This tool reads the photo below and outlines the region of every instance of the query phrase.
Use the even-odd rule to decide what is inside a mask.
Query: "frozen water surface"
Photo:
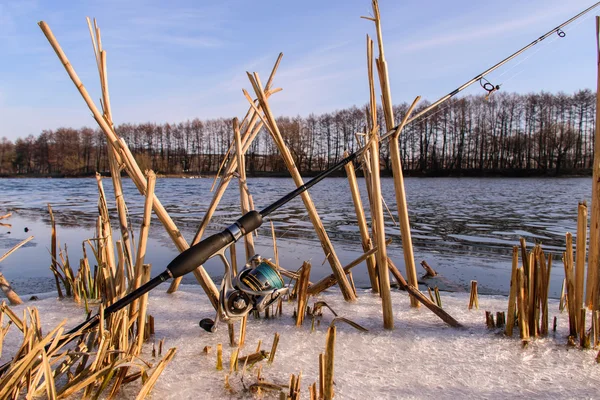
[[[517,335],[508,339],[495,330],[488,330],[485,325],[485,311],[506,311],[508,298],[501,296],[480,296],[480,310],[467,310],[469,294],[441,292],[444,309],[464,325],[465,329],[450,328],[425,308],[411,309],[406,292],[392,291],[395,328],[392,332],[383,329],[379,298],[366,291],[359,291],[359,300],[352,304],[344,302],[338,290],[331,290],[318,297],[332,307],[339,315],[350,319],[369,329],[367,333],[360,332],[344,323],[337,324],[334,371],[335,399],[444,399],[477,398],[500,399],[522,397],[533,399],[562,398],[597,398],[600,381],[600,366],[595,362],[596,351],[567,348],[568,321],[565,314],[559,314],[557,301],[550,301],[550,321],[555,314],[558,318],[558,330],[545,338],[532,341],[524,350]],[[197,285],[184,285],[173,295],[166,294],[167,285],[163,284],[150,293],[148,310],[155,318],[156,333],[144,347],[143,357],[150,360],[152,343],[165,338],[165,348],[177,347],[177,354],[160,377],[151,395],[155,399],[181,399],[252,398],[252,394],[244,390],[238,373],[230,377],[232,392],[224,387],[225,374],[229,372],[229,358],[233,349],[229,345],[227,329],[224,325],[214,334],[203,331],[198,325],[199,319],[214,316],[208,300]],[[262,349],[269,351],[275,331],[281,335],[274,363],[263,367],[262,376],[269,382],[287,385],[291,374],[302,373],[301,398],[308,399],[308,386],[318,380],[318,354],[324,352],[326,329],[334,316],[326,309],[314,333],[310,331],[310,317],[303,327],[295,327],[292,315],[295,303],[284,303],[284,316],[273,319],[248,319],[246,344],[241,355],[253,353],[259,340],[263,342]],[[69,300],[58,301],[51,295],[44,295],[40,301],[28,301],[25,306],[38,306],[46,333],[63,318],[68,318],[68,326],[74,326],[84,318],[84,310]],[[1,361],[6,362],[20,340],[20,332],[13,327],[6,339]],[[215,371],[217,343],[223,343],[224,371]],[[134,398],[139,389],[139,382],[129,387],[125,386],[120,398]],[[247,386],[255,382],[256,369],[246,373],[244,381]],[[205,345],[213,347],[209,356],[201,353]],[[19,315],[24,306],[13,307]]]

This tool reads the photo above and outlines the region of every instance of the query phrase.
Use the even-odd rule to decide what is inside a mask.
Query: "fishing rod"
[[[226,268],[221,286],[216,320],[204,319],[200,322],[200,326],[208,331],[214,332],[219,321],[228,321],[240,319],[254,309],[262,311],[286,291],[280,274],[258,256],[254,256],[236,278],[230,278],[230,267],[225,256],[225,251],[242,237],[258,229],[263,224],[263,219],[337,170],[358,158],[369,146],[364,146],[317,175],[305,184],[297,188],[260,211],[253,210],[248,212],[222,231],[210,236],[182,252],[170,262],[164,271],[146,283],[104,309],[104,318],[125,307],[167,280],[181,277],[191,272],[211,258],[217,256],[224,262]],[[57,347],[63,346],[76,338],[75,333],[88,330],[99,324],[101,317],[98,312],[65,334]],[[4,374],[10,365],[10,361],[0,367],[0,377]]]

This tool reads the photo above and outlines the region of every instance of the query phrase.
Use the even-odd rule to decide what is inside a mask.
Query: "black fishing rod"
[[[181,277],[191,272],[215,255],[222,255],[224,250],[244,236],[254,231],[262,225],[264,218],[350,162],[354,161],[367,149],[366,145],[338,162],[328,169],[320,173],[309,181],[281,198],[260,211],[249,211],[224,230],[209,237],[185,250],[172,260],[163,272],[138,288],[104,309],[103,314],[106,317],[115,312],[122,309],[167,280]],[[238,282],[240,286],[244,284],[244,293],[237,291],[231,295],[223,289],[230,289],[223,285],[220,294],[220,308],[225,306],[225,294],[230,301],[224,311],[234,312],[226,316],[218,313],[215,321],[206,319],[201,322],[201,326],[208,331],[216,330],[215,322],[219,320],[219,315],[224,320],[231,319],[231,316],[240,317],[248,313],[256,305],[256,299],[246,296],[245,292],[261,299],[271,293],[280,294],[281,287],[272,288],[268,287],[250,286],[252,269],[248,269],[247,280]],[[60,347],[75,339],[74,333],[88,330],[96,326],[100,320],[100,314],[95,314],[65,334],[65,339],[58,343]],[[261,302],[258,308],[263,308],[274,301],[277,297],[269,297],[266,302]],[[0,376],[4,373],[10,364],[10,362],[0,366]],[[264,269],[255,274],[259,280],[265,272]],[[226,283],[229,275],[227,270],[223,279]]]

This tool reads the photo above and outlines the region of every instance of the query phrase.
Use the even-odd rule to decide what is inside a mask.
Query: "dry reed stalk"
[[[397,281],[399,286],[404,289],[417,299],[431,311],[449,325],[453,327],[459,328],[464,327],[444,310],[424,295],[416,288],[408,284],[398,269],[394,264],[391,259],[388,258],[388,267]]]
[[[485,311],[486,319],[486,324],[488,329],[494,329],[496,326],[494,321],[493,314],[489,311]]]
[[[306,307],[309,295],[308,292],[308,287],[310,275],[311,267],[311,262],[305,261],[302,266],[299,280],[297,282],[299,289],[297,293],[298,298],[297,303],[297,307],[296,326],[302,326],[306,313]]]
[[[136,348],[134,354],[138,355],[141,353],[142,347],[145,337],[146,317],[148,298],[148,292],[141,297],[139,306],[139,310],[137,318],[137,337]],[[151,264],[143,264],[141,273],[142,277],[142,283],[144,284],[148,282],[150,278],[151,268]]]
[[[539,301],[540,311],[542,315],[541,318],[539,332],[542,335],[547,335],[548,333],[549,316],[548,309],[548,303],[550,280],[552,264],[552,257],[550,253],[547,260],[540,246],[537,255],[538,263],[540,267],[541,276],[539,294]]]
[[[517,288],[518,290],[517,279],[518,257],[518,246],[514,246],[513,249],[512,264],[512,268],[510,286],[509,298],[508,305],[507,318],[505,330],[505,335],[509,337],[513,335],[513,331],[515,319],[516,304]]]
[[[119,164],[117,161],[116,150],[107,142],[107,152],[113,185],[119,220],[119,225],[123,242],[127,264],[128,278],[133,279],[133,271],[132,248],[129,233],[126,208],[122,190],[121,171]],[[108,86],[108,77],[106,59],[106,51],[102,49],[100,31],[96,24],[95,18],[94,23],[96,33],[96,37],[89,18],[86,18],[97,63],[101,86],[102,96],[102,108],[107,121],[112,127],[113,123]]]
[[[318,380],[319,386],[319,399],[323,399],[324,397],[325,373],[325,357],[323,353],[320,353],[319,356],[319,382]]]
[[[275,230],[274,225],[272,220],[270,220],[271,231],[272,235],[273,247],[273,253],[275,261],[274,266],[276,270],[282,272],[281,269],[279,262],[279,256],[276,238]]]
[[[394,325],[389,276],[387,254],[385,243],[385,228],[383,212],[381,200],[382,196],[381,191],[380,174],[379,151],[380,146],[376,116],[376,107],[373,71],[373,42],[367,35],[367,57],[368,77],[370,92],[370,102],[371,124],[373,128],[371,129],[369,139],[371,178],[371,210],[372,226],[374,242],[378,249],[376,254],[378,271],[380,294],[382,300],[383,320],[385,329],[393,329]]]
[[[389,144],[390,157],[392,161],[392,167],[396,200],[400,225],[402,245],[407,277],[410,284],[416,287],[418,286],[418,281],[413,250],[405,187],[402,170],[399,140],[398,139],[401,132],[411,114],[420,99],[419,95],[409,108],[402,121],[395,133],[390,137]],[[381,43],[380,45],[381,49],[380,64],[385,70],[385,75],[387,75],[387,69],[383,56],[383,51]],[[418,307],[419,303],[416,299],[411,297],[411,307]],[[391,112],[391,104],[383,109]],[[386,122],[387,130],[393,129],[393,123],[390,127]],[[380,34],[380,26],[378,29],[378,37]],[[389,93],[389,88],[386,81],[387,90]],[[374,10],[376,3],[374,1]],[[386,98],[384,94],[384,103]],[[382,86],[383,91],[383,82],[381,82]]]
[[[101,238],[104,238],[105,260],[107,265],[113,278],[115,277],[116,273],[115,257],[112,236],[112,231],[106,198],[102,182],[102,176],[98,173],[96,173],[96,177],[99,193],[99,203],[98,205],[102,231]]]
[[[239,346],[242,347],[244,346],[245,342],[246,331],[247,321],[248,316],[246,315],[245,315],[240,322],[240,327],[239,342]]]
[[[576,337],[578,332],[577,325],[577,309],[575,302],[575,289],[573,271],[573,257],[572,234],[568,232],[566,235],[566,251],[563,256],[567,293],[567,306],[569,317],[569,326],[570,336]]]
[[[14,391],[20,392],[20,389],[16,386],[33,366],[37,361],[41,353],[48,344],[55,339],[55,336],[62,334],[63,328],[66,321],[62,321],[59,325],[52,330],[49,334],[35,343],[31,343],[32,338],[31,333],[24,338],[23,345],[27,348],[27,352],[20,357],[18,355],[14,357],[10,364],[9,369],[0,378],[0,399],[8,398],[9,394]]]
[[[300,195],[308,212],[309,216],[327,259],[338,281],[338,284],[346,301],[354,301],[356,298],[343,271],[342,267],[316,209],[309,193],[305,191]],[[304,185],[304,182],[297,168],[294,160],[281,134],[269,105],[268,100],[257,73],[252,74],[248,73],[248,76],[265,115],[264,124],[270,134],[275,142],[290,173],[297,187]],[[257,109],[257,114],[262,118]],[[254,107],[254,103],[250,104]]]
[[[315,381],[313,384],[309,386],[309,390],[310,400],[318,400],[317,393],[317,385]]]
[[[501,328],[503,328],[505,325],[506,321],[504,312],[497,312],[496,315],[496,327]]]
[[[33,236],[29,236],[29,237],[20,242],[14,246],[5,253],[0,257],[0,262],[1,262],[14,252],[24,245],[30,241],[35,237]]]
[[[371,250],[373,246],[369,233],[368,227],[364,211],[364,207],[361,199],[355,172],[353,163],[348,163],[345,167],[352,197],[361,239],[362,248],[365,253]],[[379,293],[379,284],[378,280],[376,260],[374,255],[370,255],[366,260],[367,264],[367,269],[373,293]],[[346,151],[343,157],[348,157],[349,153]]]
[[[133,291],[141,286],[142,277],[143,273],[142,272],[146,251],[148,235],[150,227],[156,180],[156,175],[152,170],[146,171],[147,187],[143,215],[141,225],[134,272],[131,290]],[[137,310],[138,303],[136,299],[130,307],[129,315],[132,316]]]
[[[223,369],[222,358],[223,357],[222,352],[222,345],[223,344],[219,343],[217,345],[217,357],[216,370],[220,371]]]
[[[579,327],[578,325],[579,331],[580,345],[583,349],[585,346],[587,334],[586,336],[586,313],[587,309],[584,307],[579,309],[579,315],[579,319],[578,317]]]
[[[426,273],[424,276],[425,277],[434,277],[438,275],[438,273],[424,260],[422,260],[420,264],[425,269]]]
[[[439,289],[436,285],[434,289],[434,290],[436,302],[439,307],[442,308],[443,308],[441,298],[439,291]]]
[[[564,278],[561,287],[561,292],[559,304],[559,311],[562,313],[564,311],[566,300],[566,278]]]
[[[577,233],[576,242],[575,285],[575,304],[578,309],[584,304],[584,282],[586,254],[587,232],[587,227],[588,211],[586,203],[584,202],[578,205]]]
[[[18,295],[12,288],[10,284],[3,275],[4,274],[0,273],[0,288],[4,293],[4,294],[8,299],[11,305],[19,305],[23,303],[23,302]],[[1,324],[0,327],[1,329]]]
[[[233,122],[234,138],[237,162],[237,169],[239,177],[239,186],[241,210],[243,216],[250,211],[249,205],[248,194],[245,189],[246,181],[246,170],[245,157],[244,155],[238,119],[234,117]],[[252,232],[248,234],[244,235],[244,241],[246,253],[246,260],[250,259],[255,254],[253,237]]]
[[[587,278],[586,303],[589,308],[593,310],[600,310],[598,281],[600,274],[599,270],[600,266],[600,245],[599,241],[600,237],[600,18],[596,16],[596,53],[598,54],[597,63],[597,84],[596,107],[594,151],[592,189],[590,228],[589,246],[588,267]]]
[[[280,336],[278,333],[275,333],[270,353],[269,352],[269,357],[267,362],[269,365],[273,363],[276,352],[277,349]]]
[[[234,325],[233,323],[229,323],[227,324],[228,328],[229,342],[231,347],[235,347],[237,344],[235,340],[235,332]]]
[[[52,209],[49,203],[47,205],[49,213],[51,225],[51,249],[52,263],[53,271],[57,271],[57,245],[56,226],[54,217]],[[56,273],[54,273],[55,281],[57,287],[58,297],[63,298],[62,290],[60,286],[59,279]]]
[[[404,258],[408,280],[410,284],[416,287],[418,286],[418,279],[415,265],[411,235],[402,170],[398,137],[414,108],[420,99],[418,96],[409,109],[404,119],[390,140],[390,156],[392,160],[392,166],[396,199],[398,207]],[[378,74],[382,96],[382,107],[387,131],[394,129],[395,125],[394,119],[393,106],[389,81],[388,67],[385,58],[380,15],[379,8],[377,0],[372,0],[373,16],[372,20],[375,24],[379,52],[379,56],[376,60]],[[369,58],[370,82],[372,79],[372,59],[373,55],[372,41],[368,40],[371,44],[368,49]],[[411,297],[411,307],[418,307],[419,303],[416,298]],[[387,268],[382,269],[387,275]],[[375,126],[374,119],[371,125]],[[372,152],[372,157],[376,154]],[[371,170],[376,170],[373,166]],[[372,93],[371,98],[375,97]]]
[[[323,278],[317,282],[310,285],[308,289],[308,293],[313,296],[318,294],[332,286],[338,283],[334,274],[330,274],[330,275]],[[351,270],[353,268],[361,263],[377,252],[378,247],[373,247],[368,251],[360,256],[356,259],[351,262],[343,268],[345,273],[349,273]],[[391,243],[392,239],[387,239],[386,244]]]
[[[0,220],[6,219],[12,216],[12,213],[7,213],[7,214],[0,216]]]
[[[520,332],[520,338],[523,340],[529,340],[529,330],[527,306],[527,302],[525,292],[525,276],[523,268],[518,268],[517,273],[517,283],[518,289],[517,294],[518,320]]]
[[[529,332],[531,336],[536,337],[538,336],[536,320],[537,302],[538,293],[537,287],[538,275],[538,265],[536,257],[534,255],[536,248],[536,247],[528,254],[529,262],[529,269],[527,298],[528,304],[528,314]]]
[[[49,27],[44,21],[40,21],[39,25],[61,62],[71,79],[79,91],[98,124],[107,137],[108,142],[114,147],[118,156],[117,162],[126,164],[126,171],[142,195],[146,190],[146,181],[133,156],[127,147],[124,141],[119,139],[114,130],[97,108],[83,84],[79,78]],[[153,205],[156,214],[180,252],[185,250],[190,247],[156,196]],[[218,289],[212,280],[203,268],[199,267],[194,271],[194,275],[205,291],[215,309],[218,307]]]
[[[472,280],[471,283],[470,293],[470,297],[468,309],[470,310],[474,307],[477,309],[479,309],[478,299],[477,282],[478,281]]]
[[[166,367],[168,363],[172,360],[176,352],[176,348],[170,348],[164,358],[160,361],[154,370],[149,376],[135,400],[141,400],[146,398],[154,386],[158,378]]]
[[[326,343],[324,359],[324,389],[323,396],[325,400],[329,400],[333,399],[334,395],[334,359],[335,351],[336,329],[335,325],[331,325],[328,329],[326,337]]]
[[[237,371],[237,364],[239,352],[239,347],[237,347],[237,348],[233,350],[230,356],[230,369],[229,371],[231,375],[234,371]]]

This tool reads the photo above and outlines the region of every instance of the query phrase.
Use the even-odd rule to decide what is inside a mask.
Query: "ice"
[[[426,308],[412,309],[405,292],[393,291],[392,298],[395,317],[395,330],[383,330],[380,299],[368,291],[360,290],[358,302],[346,303],[336,288],[316,298],[310,298],[309,306],[316,300],[323,300],[340,315],[370,329],[365,334],[344,323],[338,322],[334,365],[335,399],[407,399],[512,398],[520,396],[531,398],[596,398],[600,381],[600,366],[595,362],[596,351],[566,347],[568,323],[566,314],[559,314],[557,301],[550,300],[550,322],[556,314],[558,318],[558,330],[546,338],[533,340],[527,348],[522,348],[517,330],[513,338],[506,338],[497,330],[488,330],[485,324],[485,311],[506,311],[508,298],[501,296],[479,296],[480,310],[468,310],[469,293],[440,293],[444,308],[466,328],[456,329],[448,326]],[[230,375],[231,390],[224,387],[225,375],[229,373],[229,358],[234,348],[230,347],[226,324],[215,333],[207,333],[198,326],[199,319],[215,316],[210,303],[198,285],[181,285],[179,291],[170,295],[166,293],[168,285],[164,284],[150,292],[148,312],[155,317],[155,334],[145,346],[142,357],[157,363],[151,356],[152,343],[165,338],[163,356],[168,348],[177,347],[177,354],[160,377],[150,397],[156,399],[186,399],[253,398],[253,394],[244,390],[239,373]],[[269,351],[276,331],[281,335],[274,363],[270,366],[263,361],[262,375],[268,382],[287,385],[290,375],[302,372],[301,398],[309,398],[308,386],[318,380],[318,355],[324,351],[326,330],[334,315],[324,307],[320,324],[311,332],[311,318],[306,318],[304,327],[295,327],[292,315],[296,302],[284,303],[283,316],[267,320],[250,317],[248,321],[246,343],[240,354],[245,355],[255,352],[258,341],[262,339],[262,349]],[[53,295],[48,294],[37,300],[13,308],[20,316],[25,305],[39,308],[45,333],[66,317],[70,328],[85,318],[84,309],[69,300],[57,301]],[[12,326],[5,341],[1,361],[6,362],[21,341],[21,333]],[[139,381],[123,387],[120,398],[135,398],[141,385]],[[224,371],[215,371],[217,343],[223,343]],[[256,381],[256,367],[250,372],[245,372],[244,382],[247,387]],[[206,356],[202,351],[205,346],[212,346],[212,351]],[[240,325],[236,324],[236,338]]]

